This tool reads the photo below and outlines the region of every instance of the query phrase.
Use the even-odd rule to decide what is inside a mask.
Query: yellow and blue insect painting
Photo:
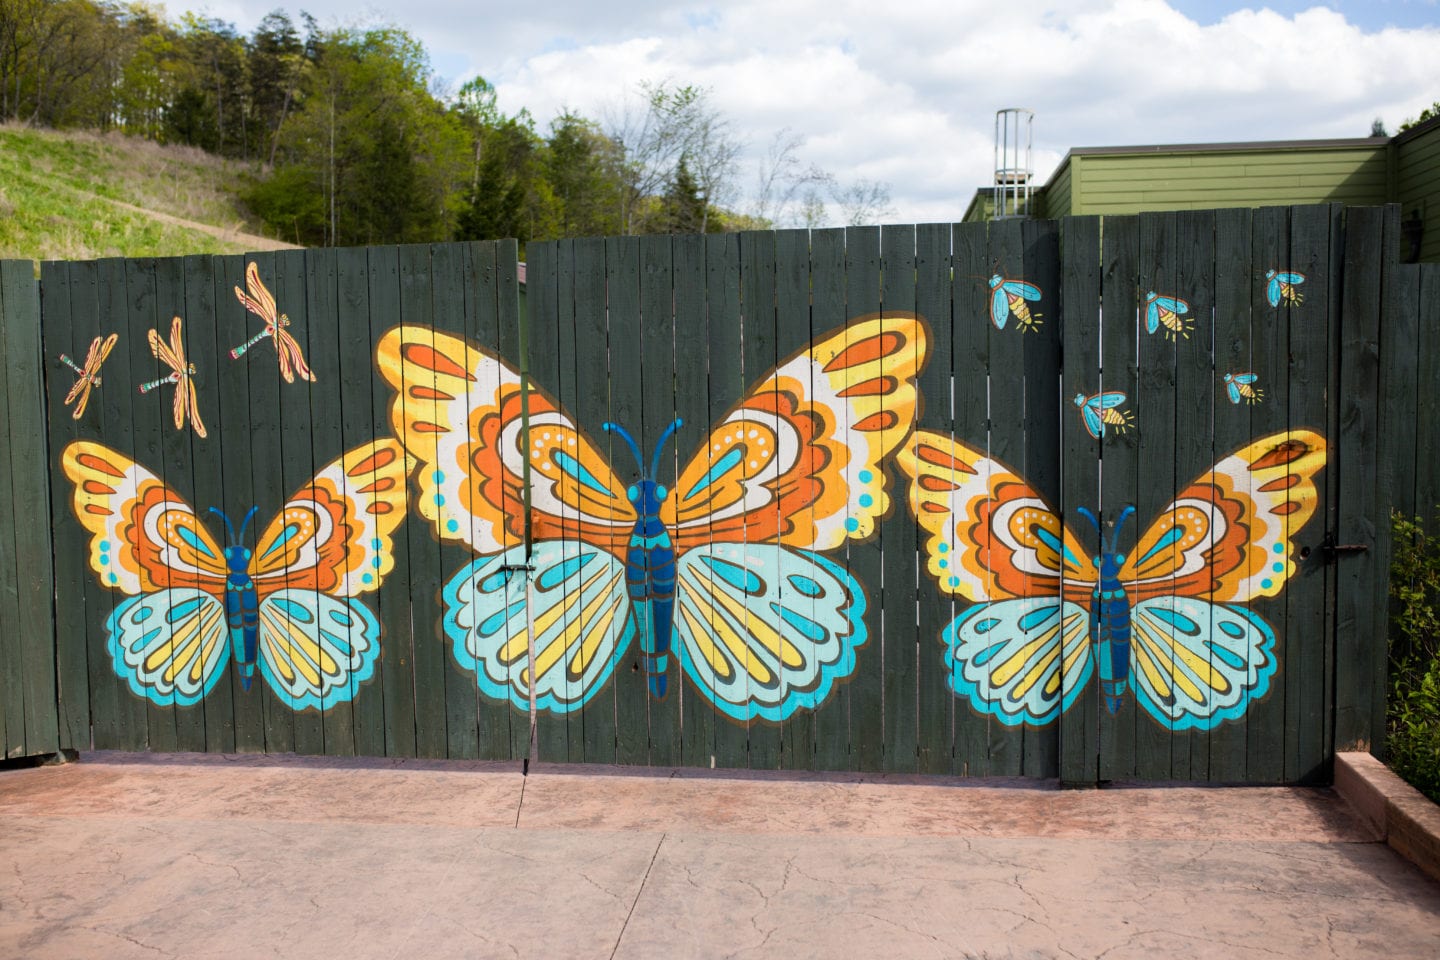
[[[1028,302],[1039,302],[1042,297],[1042,291],[1037,285],[1023,280],[1005,278],[996,273],[988,281],[992,291],[990,310],[991,320],[997,329],[1004,330],[1009,318],[1013,313],[1022,332],[1030,331],[1040,325],[1042,315],[1031,310]]]
[[[1277,307],[1281,305],[1297,305],[1303,302],[1303,296],[1297,288],[1306,281],[1305,274],[1289,271],[1281,272],[1271,269],[1265,275],[1267,283],[1266,294],[1270,307]]]
[[[1118,712],[1131,694],[1144,712],[1168,730],[1207,730],[1244,714],[1251,702],[1265,696],[1277,667],[1274,630],[1246,603],[1278,595],[1297,568],[1294,539],[1318,508],[1315,475],[1326,465],[1325,440],[1311,431],[1295,430],[1263,437],[1217,463],[1184,488],[1144,531],[1128,556],[1120,550],[1133,507],[1121,510],[1107,540],[1100,518],[1084,508],[1077,511],[1101,539],[1093,556],[1038,493],[1015,472],[984,452],[948,437],[921,431],[896,457],[901,470],[910,478],[909,503],[923,531],[926,569],[944,592],[972,602],[942,633],[949,687],[979,712],[1008,725],[1046,725],[1070,707],[1095,673],[1107,711]]]
[[[520,374],[494,354],[468,341],[422,327],[402,326],[388,332],[377,347],[380,373],[397,392],[391,407],[392,429],[419,463],[419,510],[441,539],[465,544],[478,555],[442,586],[443,630],[457,664],[472,674],[486,697],[561,714],[580,709],[604,687],[631,645],[638,643],[652,697],[667,696],[672,653],[693,686],[720,712],[738,721],[781,719],[818,705],[855,669],[857,649],[866,642],[864,589],[828,552],[871,535],[891,504],[883,462],[909,437],[918,400],[914,380],[926,358],[927,329],[914,314],[862,318],[817,340],[759,380],[709,431],[671,483],[660,475],[663,447],[682,436],[686,425],[674,420],[649,452],[641,449],[623,423],[603,425],[635,463],[641,479],[625,484],[575,419],[544,391],[529,388],[527,433]],[[531,543],[525,543],[527,478]]]
[[[135,694],[158,705],[191,706],[209,694],[233,660],[243,689],[248,691],[257,671],[284,705],[296,710],[325,709],[353,698],[359,685],[371,677],[380,653],[381,627],[361,595],[376,591],[394,565],[392,535],[404,516],[406,476],[413,465],[393,439],[370,442],[342,455],[294,494],[260,536],[253,552],[243,544],[253,507],[237,533],[227,515],[215,507],[231,537],[222,550],[187,501],[148,469],[123,454],[91,441],[75,441],[65,449],[61,463],[73,487],[74,514],[91,535],[88,562],[102,584],[126,595],[107,619],[107,648],[115,672]]]

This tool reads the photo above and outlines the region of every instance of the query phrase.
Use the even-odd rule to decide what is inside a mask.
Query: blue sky
[[[753,201],[759,166],[778,130],[804,139],[797,159],[829,171],[841,184],[867,180],[889,184],[894,221],[958,220],[978,185],[992,179],[994,113],[1005,106],[1034,108],[1035,174],[1042,182],[1069,148],[1078,146],[1361,137],[1378,116],[1392,129],[1440,97],[1440,9],[1434,0],[1274,2],[1264,6],[1181,0],[1007,0],[1000,16],[992,0],[912,0],[880,5],[870,0],[681,0],[661,5],[622,0],[554,0],[529,5],[497,0],[412,0],[396,8],[357,7],[353,0],[308,0],[303,6],[325,24],[384,21],[406,28],[427,44],[437,73],[452,87],[479,73],[496,85],[502,110],[530,109],[542,129],[565,107],[598,119],[617,114],[642,81],[690,83],[706,87],[744,145],[729,205],[745,210]],[[204,9],[248,32],[275,1],[211,0]]]

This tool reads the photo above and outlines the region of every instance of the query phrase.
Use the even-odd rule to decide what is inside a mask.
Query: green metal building
[[[1393,137],[1301,141],[1071,148],[1046,183],[1031,193],[1029,216],[1059,219],[1069,215],[1120,214],[1153,211],[1336,202],[1357,205],[1400,203],[1403,230],[1401,256],[1404,261],[1440,261],[1440,118],[1435,118]],[[992,218],[992,189],[977,189],[963,219],[968,222]]]

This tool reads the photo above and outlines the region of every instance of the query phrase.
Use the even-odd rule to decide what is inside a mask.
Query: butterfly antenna
[[[1128,505],[1121,512],[1120,516],[1116,521],[1112,533],[1110,547],[1110,552],[1114,554],[1118,553],[1118,544],[1120,533],[1126,520],[1136,512],[1134,505]]]
[[[230,536],[231,543],[236,542],[234,528],[228,515],[217,507],[211,506],[208,511],[214,513],[221,517]]]
[[[246,529],[249,523],[258,510],[258,505],[253,505],[246,514],[241,526],[239,537],[236,541],[237,545],[242,543]]]
[[[664,431],[655,447],[650,474],[651,479],[657,479],[661,453],[666,443],[677,429],[684,424],[678,416]]]
[[[616,433],[624,440],[631,450],[638,468],[643,472],[645,468],[642,455],[635,441],[622,425],[607,421],[601,425],[605,431]]]
[[[1094,513],[1084,506],[1079,506],[1076,511],[1079,515],[1088,520],[1092,527],[1096,530],[1097,534],[1101,533],[1099,522]],[[1103,541],[1103,533],[1101,535]]]

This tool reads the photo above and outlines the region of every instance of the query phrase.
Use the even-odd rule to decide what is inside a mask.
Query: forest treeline
[[[297,19],[277,8],[246,37],[225,21],[190,13],[171,19],[160,6],[104,0],[0,0],[0,120],[57,128],[114,130],[168,144],[184,144],[253,163],[258,174],[244,196],[252,211],[283,239],[311,246],[515,237],[520,240],[664,232],[708,232],[769,226],[869,222],[889,212],[888,187],[872,180],[846,184],[800,159],[803,140],[784,129],[774,135],[741,195],[741,141],[706,89],[672,82],[648,83],[630,91],[601,119],[566,110],[541,130],[527,109],[508,115],[499,108],[493,86],[478,77],[451,91],[433,72],[425,47],[405,30],[393,26],[323,27],[303,11]]]

